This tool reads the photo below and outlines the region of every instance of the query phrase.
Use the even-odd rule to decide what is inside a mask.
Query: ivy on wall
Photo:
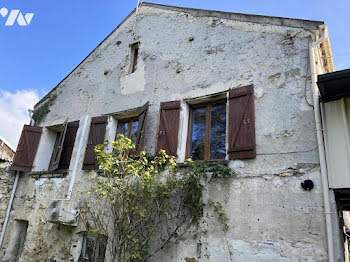
[[[53,105],[55,100],[56,100],[57,96],[55,93],[54,95],[53,95],[39,107],[34,110],[33,115],[32,117],[36,124],[39,124],[45,117],[50,111],[50,107]]]

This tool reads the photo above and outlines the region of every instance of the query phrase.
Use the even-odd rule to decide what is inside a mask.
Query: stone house
[[[329,40],[324,22],[223,12],[160,5],[143,2],[66,77],[35,106],[35,110],[49,107],[49,113],[41,119],[36,118],[36,124],[24,127],[12,169],[20,174],[10,219],[2,247],[5,254],[2,261],[79,261],[86,242],[81,226],[73,220],[62,226],[47,222],[47,210],[55,199],[73,200],[79,197],[77,193],[85,185],[91,171],[97,168],[92,147],[106,140],[113,141],[118,133],[124,133],[137,144],[142,143],[151,154],[162,148],[182,162],[189,157],[195,160],[222,160],[239,175],[233,178],[221,179],[213,183],[206,190],[206,197],[222,203],[229,219],[229,229],[225,237],[211,218],[207,216],[208,233],[200,239],[182,239],[174,246],[159,253],[151,261],[252,261],[341,261],[342,257],[338,243],[333,244],[325,202],[316,128],[317,105],[312,102],[316,87],[316,74],[334,71]],[[108,253],[98,261],[110,261]],[[215,135],[209,135],[214,125]]]
[[[0,135],[0,168],[5,167],[10,161],[11,163],[13,159],[15,154],[15,150],[12,145],[8,142],[2,137]]]

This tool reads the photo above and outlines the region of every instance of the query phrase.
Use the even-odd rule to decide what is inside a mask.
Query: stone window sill
[[[36,171],[30,172],[27,174],[35,178],[61,178],[66,177],[66,176],[69,172],[69,170],[57,170],[53,171]]]
[[[197,160],[199,161],[194,161],[195,164],[200,164],[206,162],[210,166],[212,166],[220,164],[226,166],[228,166],[229,162],[228,160],[206,160],[208,161],[201,160]],[[187,167],[190,165],[186,163],[177,163],[177,166],[180,167]]]

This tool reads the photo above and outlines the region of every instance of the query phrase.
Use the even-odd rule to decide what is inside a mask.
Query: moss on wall
[[[39,124],[45,117],[50,111],[50,107],[52,106],[54,102],[58,95],[54,94],[43,104],[39,107],[34,110],[33,115],[32,117],[36,124]]]

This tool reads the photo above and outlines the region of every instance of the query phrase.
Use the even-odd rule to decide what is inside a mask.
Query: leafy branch
[[[113,260],[139,262],[144,261],[164,248],[174,244],[186,233],[191,229],[198,229],[199,223],[203,216],[203,209],[205,205],[202,200],[204,184],[218,177],[227,177],[233,175],[231,169],[223,165],[212,165],[206,162],[198,164],[190,160],[186,160],[187,168],[181,168],[177,166],[175,158],[167,155],[163,149],[155,156],[150,156],[144,151],[137,152],[130,139],[120,135],[116,141],[99,145],[95,149],[99,165],[103,171],[103,175],[90,174],[91,181],[90,188],[83,193],[85,200],[82,204],[81,216],[88,230],[108,237],[110,253]],[[221,205],[214,203],[213,207],[218,216],[218,221],[222,223],[224,232],[228,229],[227,218]]]

